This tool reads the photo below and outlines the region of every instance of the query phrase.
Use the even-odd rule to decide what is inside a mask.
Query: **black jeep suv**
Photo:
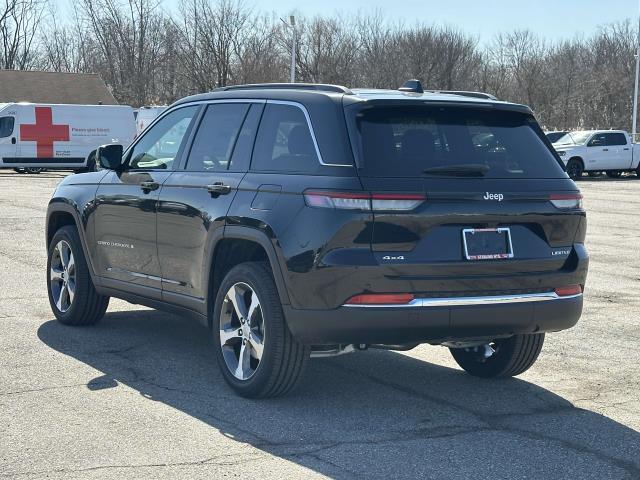
[[[48,293],[54,314],[63,324],[90,325],[102,318],[111,296],[198,319],[211,330],[215,353],[226,382],[242,396],[263,397],[282,395],[295,385],[309,357],[334,355],[369,348],[409,349],[421,343],[447,346],[462,369],[481,377],[514,376],[526,371],[536,360],[546,333],[573,327],[581,314],[588,259],[584,244],[586,221],[580,194],[528,108],[471,92],[425,92],[415,83],[402,91],[354,90],[331,85],[281,84],[228,87],[180,100],[163,113],[129,148],[111,145],[98,149],[99,171],[69,176],[60,183],[50,201],[46,223]]]

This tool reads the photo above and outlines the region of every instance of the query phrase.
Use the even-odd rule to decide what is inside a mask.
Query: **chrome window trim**
[[[239,99],[236,98],[232,99],[219,99],[203,100],[192,103],[203,104],[226,103],[256,103],[263,104],[268,101],[265,99]]]
[[[353,168],[355,165],[347,164],[334,164],[324,162],[317,142],[315,132],[308,111],[304,105],[298,102],[283,100],[259,99],[249,99],[235,98],[233,99],[222,99],[200,100],[181,104],[175,108],[179,108],[188,105],[212,104],[221,103],[250,103],[273,104],[287,105],[299,108],[304,114],[312,139],[319,163],[324,166],[335,167],[346,167]],[[167,109],[162,115],[167,114],[171,109]],[[149,128],[161,117],[158,117],[148,128]]]
[[[319,163],[324,166],[337,167],[348,167],[353,168],[353,165],[341,164],[337,164],[325,163],[322,158],[316,138],[315,132],[309,115],[307,110],[305,106],[297,102],[280,100],[270,100],[266,100],[267,104],[276,104],[293,106],[299,108],[303,113],[306,119],[308,125]]]
[[[446,307],[459,306],[482,305],[493,305],[517,303],[539,302],[571,299],[581,297],[583,293],[565,296],[560,296],[553,292],[521,294],[493,296],[459,297],[425,298],[417,298],[406,304],[354,305],[345,304],[344,307],[357,308],[408,308],[431,307]]]

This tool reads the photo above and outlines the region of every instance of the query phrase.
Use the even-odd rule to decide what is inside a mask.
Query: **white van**
[[[53,104],[9,103],[0,105],[0,168],[11,168],[21,172],[25,170],[35,172],[41,169],[65,169],[82,170],[95,168],[95,150],[101,145],[114,143],[121,144],[126,147],[135,137],[135,122],[132,108],[127,106]]]
[[[165,106],[147,106],[139,108],[136,118],[136,127],[138,136],[156,117],[157,117],[169,107]]]

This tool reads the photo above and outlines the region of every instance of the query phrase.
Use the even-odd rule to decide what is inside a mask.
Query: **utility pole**
[[[640,70],[640,0],[639,0],[638,21],[638,27],[637,48],[635,57],[636,59],[635,78],[635,82],[633,104],[632,127],[632,141],[636,142],[637,126],[638,100],[638,93]]]
[[[291,66],[290,79],[291,83],[295,83],[296,51],[296,38],[295,17],[291,14],[290,19],[293,35],[292,43]],[[639,47],[639,53],[640,51],[640,45]]]
[[[284,19],[280,18],[287,28],[291,28],[292,34],[292,47],[291,54],[290,77],[290,83],[295,83],[296,63],[296,35],[295,20],[295,16],[292,15],[289,17],[290,23],[287,23]]]

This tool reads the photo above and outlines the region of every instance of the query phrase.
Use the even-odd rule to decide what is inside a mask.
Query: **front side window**
[[[319,163],[313,139],[305,116],[302,110],[296,106],[280,104],[267,104],[262,117],[256,140],[251,169],[258,171],[269,171],[309,173],[315,171]]]
[[[174,168],[174,162],[182,144],[186,139],[186,134],[192,121],[198,110],[198,106],[190,106],[177,109],[167,115],[150,128],[133,148],[129,156],[129,169],[156,169],[169,170]]]
[[[0,138],[8,137],[12,135],[14,128],[14,121],[15,123],[14,117],[0,117]]]
[[[606,135],[604,134],[597,134],[592,137],[588,144],[588,147],[597,147],[606,146]]]
[[[224,171],[229,169],[232,155],[241,128],[249,108],[249,104],[231,103],[212,104],[208,107],[199,126],[190,151],[186,169],[192,171]]]

